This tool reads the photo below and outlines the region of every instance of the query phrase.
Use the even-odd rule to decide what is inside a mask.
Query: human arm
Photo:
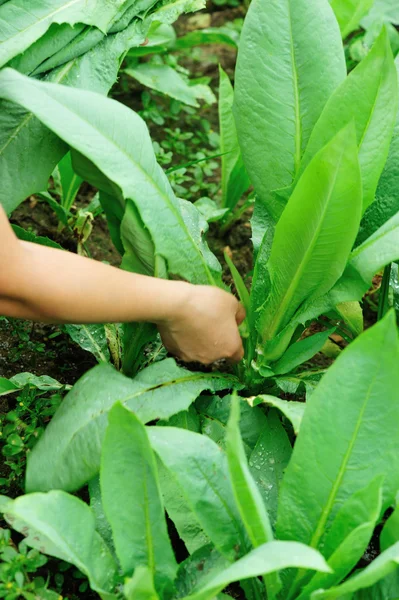
[[[56,323],[86,323],[146,321],[157,325],[167,349],[184,360],[209,363],[222,358],[229,358],[234,361],[241,360],[243,353],[242,344],[237,325],[244,317],[242,308],[233,296],[219,289],[208,286],[195,286],[185,282],[163,280],[127,272],[75,254],[18,240],[10,227],[5,213],[0,206],[0,315]]]

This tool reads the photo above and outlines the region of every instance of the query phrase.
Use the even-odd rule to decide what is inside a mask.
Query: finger
[[[236,319],[237,325],[241,325],[241,324],[244,320],[246,316],[246,312],[243,305],[240,303],[239,302],[238,307],[236,313]]]
[[[235,352],[228,358],[228,362],[235,364],[239,363],[244,357],[244,350],[241,338],[239,338]]]

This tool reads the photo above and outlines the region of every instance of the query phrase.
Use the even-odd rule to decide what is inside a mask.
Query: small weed
[[[25,471],[27,455],[32,449],[43,432],[45,425],[53,415],[60,404],[62,399],[59,394],[54,394],[49,397],[38,390],[29,386],[26,386],[16,398],[15,407],[4,415],[0,415],[0,438],[1,452],[5,458],[4,465],[8,471],[7,476],[0,477],[0,487],[5,494],[12,488],[23,488],[23,475]]]

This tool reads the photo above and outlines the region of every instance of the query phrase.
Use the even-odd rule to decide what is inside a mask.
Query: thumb
[[[238,303],[238,305],[236,313],[236,320],[238,327],[243,322],[246,316],[246,312],[242,304],[240,303]]]

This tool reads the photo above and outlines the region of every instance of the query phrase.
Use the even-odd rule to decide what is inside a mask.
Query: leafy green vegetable
[[[162,594],[172,587],[177,568],[171,545],[169,541],[159,485],[155,457],[152,451],[145,428],[133,413],[129,411],[120,404],[115,404],[109,414],[109,423],[105,436],[102,450],[100,480],[104,510],[112,529],[116,552],[124,574],[130,574],[139,566],[147,566],[154,577],[156,589]]]
[[[388,155],[398,106],[398,86],[396,70],[388,37],[384,29],[365,59],[349,75],[346,79],[331,96],[312,132],[301,166],[301,173],[308,164],[311,158],[344,126],[353,119],[355,123],[363,185],[363,212],[374,200],[377,185]]]
[[[338,279],[344,270],[349,253],[355,239],[359,224],[362,198],[360,172],[356,148],[356,140],[353,123],[346,127],[324,148],[316,155],[302,176],[276,228],[268,266],[268,272],[270,276],[270,293],[261,310],[258,328],[264,343],[273,339],[289,321],[301,303],[306,299],[316,298],[329,290]],[[270,360],[281,358],[270,353]],[[301,224],[306,222],[306,228]]]
[[[278,511],[277,534],[280,539],[295,539],[316,548],[322,548],[325,537],[343,503],[377,476],[385,474],[382,498],[382,510],[392,503],[399,485],[399,468],[393,433],[399,419],[399,412],[395,398],[399,373],[396,367],[399,354],[399,342],[393,313],[389,313],[384,319],[357,339],[341,354],[322,380],[308,402],[297,441],[282,484]],[[373,461],[365,460],[371,448],[379,449],[373,455]],[[291,595],[299,583],[300,577],[295,580]],[[337,392],[338,385],[345,393]],[[314,461],[316,453],[318,460]]]
[[[290,185],[295,177],[304,151],[313,128],[330,96],[345,78],[345,63],[341,37],[332,9],[327,2],[309,2],[305,0],[272,0],[266,3],[256,0],[251,3],[243,28],[236,69],[235,112],[238,136],[246,168],[261,202],[266,202],[269,191]],[[274,216],[281,216],[273,207],[267,206]]]
[[[168,359],[148,367],[132,380],[117,372],[108,365],[99,365],[87,373],[74,387],[64,400],[60,409],[47,428],[45,433],[29,456],[26,479],[27,492],[54,489],[76,490],[99,472],[101,445],[107,423],[107,413],[118,400],[133,412],[145,423],[158,418],[167,418],[187,408],[203,390],[210,389],[214,391],[234,387],[238,382],[233,378],[216,373],[212,374],[194,373],[178,367],[173,359]]]

